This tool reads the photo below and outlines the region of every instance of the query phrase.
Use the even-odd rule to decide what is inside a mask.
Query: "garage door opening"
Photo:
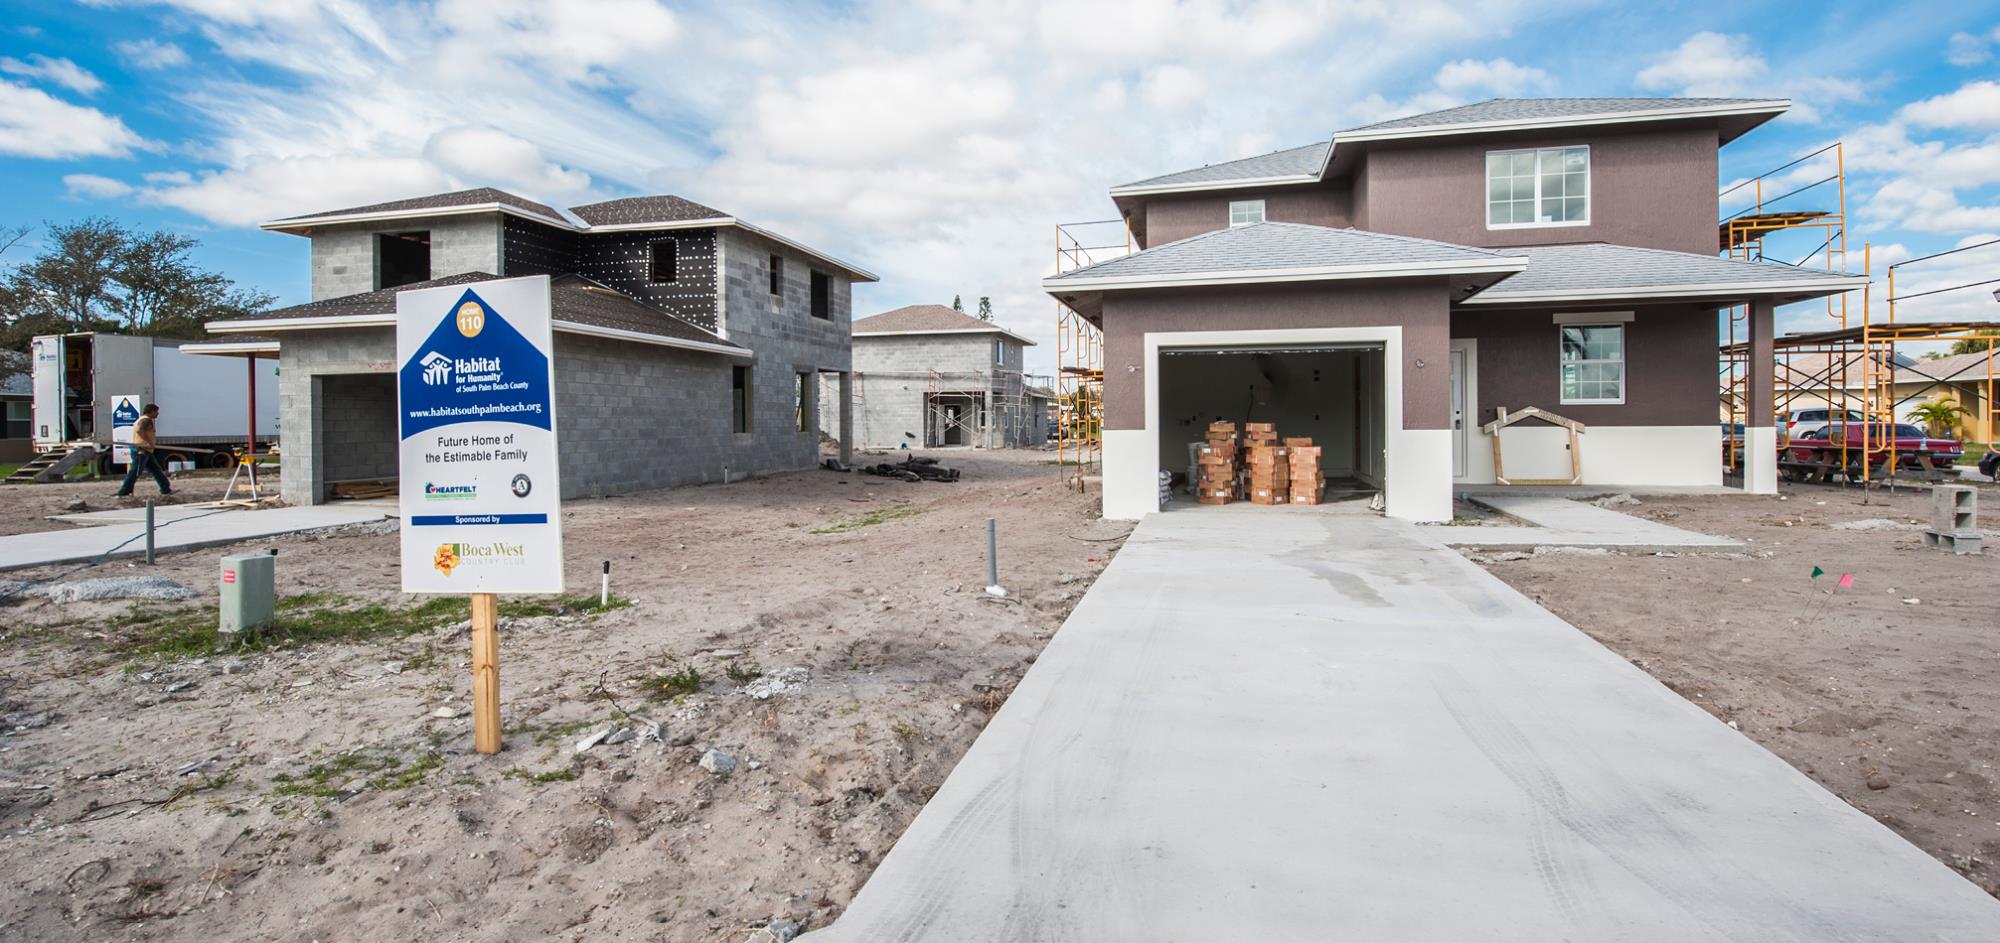
[[[1185,487],[1194,463],[1192,450],[1212,422],[1273,422],[1280,437],[1309,437],[1321,450],[1321,469],[1326,481],[1326,502],[1375,495],[1383,482],[1385,440],[1383,347],[1376,345],[1181,348],[1161,349],[1157,367],[1160,424],[1158,467],[1175,475],[1175,497],[1193,502]]]
[[[396,381],[394,374],[363,374],[355,375],[325,375],[314,378],[317,424],[315,455],[319,479],[318,499],[385,496],[383,485],[393,485],[398,476],[398,453]]]

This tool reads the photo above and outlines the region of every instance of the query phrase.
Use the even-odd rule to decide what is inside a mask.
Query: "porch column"
[[[1775,303],[1767,298],[1749,303],[1749,346],[1744,447],[1742,458],[1743,490],[1753,494],[1775,494],[1777,490],[1777,442],[1774,424],[1774,341]]]
[[[838,424],[839,460],[844,465],[851,465],[854,434],[853,398],[852,394],[853,376],[851,371],[838,372]]]

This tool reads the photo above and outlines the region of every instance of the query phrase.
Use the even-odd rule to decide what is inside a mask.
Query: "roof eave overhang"
[[[216,341],[194,342],[179,345],[178,350],[183,353],[214,356],[232,356],[239,357],[273,355],[280,353],[280,345],[277,340],[265,341]]]
[[[390,314],[354,315],[209,322],[206,326],[211,333],[223,334],[359,328],[391,328],[397,324],[396,315]],[[732,344],[701,341],[556,319],[551,322],[554,330],[571,334],[591,336],[747,358],[755,356],[752,351]]]
[[[1371,265],[1188,273],[1179,275],[1167,275],[1084,278],[1050,277],[1042,282],[1044,290],[1052,294],[1157,288],[1212,286],[1415,277],[1451,277],[1484,274],[1506,275],[1525,270],[1529,261],[1524,257],[1500,257],[1457,262],[1392,263]]]
[[[1609,113],[1597,115],[1504,120],[1364,131],[1345,131],[1336,135],[1336,143],[1355,143],[1514,131],[1569,128],[1659,121],[1756,116],[1773,117],[1789,109],[1792,103],[1789,99],[1769,99],[1718,106],[1704,106]]]
[[[1318,183],[1322,178],[1325,166],[1323,161],[1321,172],[1317,174],[1302,174],[1206,181],[1194,181],[1182,183],[1158,185],[1133,184],[1110,188],[1109,193],[1112,198],[1202,192],[1220,190],[1247,189],[1294,186]]]
[[[1012,338],[1028,346],[1037,346],[1037,342],[1010,330],[995,326],[989,327],[929,330],[853,331],[852,336],[856,338],[871,337],[966,334],[996,333]]]
[[[1865,288],[1869,282],[1865,277],[1801,280],[1780,283],[1756,282],[1717,284],[1671,285],[1577,290],[1483,293],[1460,302],[1466,305],[1536,305],[1633,301],[1668,302],[1678,300],[1722,300],[1772,297],[1797,301]]]

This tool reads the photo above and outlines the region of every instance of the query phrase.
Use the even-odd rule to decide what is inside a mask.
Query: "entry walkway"
[[[1742,542],[1686,530],[1557,495],[1473,493],[1470,500],[1524,521],[1534,526],[1476,525],[1446,525],[1424,528],[1423,536],[1450,546],[1511,547],[1556,546],[1612,548],[1639,551],[1674,551],[1693,552],[1741,549]]]
[[[1769,941],[1990,940],[2000,933],[2000,902],[1450,550],[1428,543],[1410,527],[1357,509],[1232,507],[1158,513],[1145,520],[840,920],[809,943],[1030,941],[1469,940]]]
[[[395,515],[396,509],[392,502],[345,502],[338,504],[258,510],[222,510],[217,513],[182,507],[164,508],[156,515],[155,548],[160,552],[234,543],[287,533],[375,521]],[[137,514],[140,523],[114,523],[0,537],[0,571],[35,566],[86,561],[123,544],[114,557],[144,555],[143,509],[122,509],[105,515]]]

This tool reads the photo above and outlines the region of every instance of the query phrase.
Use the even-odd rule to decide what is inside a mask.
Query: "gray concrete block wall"
[[[347,224],[316,228],[311,238],[311,271],[312,301],[377,290],[377,234],[429,230],[431,239],[431,278],[471,272],[502,273],[502,215],[497,212],[476,215],[413,218],[388,222]]]
[[[844,372],[850,368],[851,286],[849,277],[786,246],[739,229],[726,228],[719,231],[722,257],[722,334],[756,353],[752,364],[753,432],[747,436],[733,436],[734,469],[759,472],[810,467],[818,461],[818,428],[838,436],[837,418],[827,423],[823,409],[808,409],[814,430],[799,433],[794,424],[796,373]],[[810,309],[810,273],[815,270],[830,274],[829,318],[814,318]],[[774,253],[784,259],[782,292],[776,296],[769,292],[769,257]],[[826,397],[820,402],[837,407],[837,399]]]
[[[384,327],[286,333],[283,340],[279,376],[279,401],[282,457],[280,480],[282,496],[295,506],[323,501],[329,466],[339,473],[340,461],[331,454],[341,446],[321,442],[326,412],[350,407],[339,378],[352,375],[386,376],[392,392],[395,366],[394,329]],[[393,449],[394,393],[384,407],[388,413],[388,429]]]
[[[1007,402],[1004,387],[1020,390],[1025,345],[1003,335],[971,332],[864,336],[855,337],[853,357],[859,391],[855,418],[857,446],[871,448],[922,447],[938,430],[925,430],[931,371],[939,373],[938,388],[947,392],[995,393],[1001,412],[989,412],[984,433],[976,438],[981,447],[1038,446],[1045,437],[1029,428],[1038,424],[1003,415]],[[992,345],[997,336],[1003,343],[1002,363],[995,364]],[[1008,432],[1019,429],[1020,438],[1010,438]]]
[[[731,366],[743,361],[709,353],[559,333],[556,337],[556,401],[562,494],[566,498],[593,497],[722,480],[725,466],[732,476],[771,469],[742,466],[731,430]]]
[[[317,446],[321,459],[322,476],[325,482],[397,477],[399,464],[395,377],[391,374],[328,374],[320,376]]]

